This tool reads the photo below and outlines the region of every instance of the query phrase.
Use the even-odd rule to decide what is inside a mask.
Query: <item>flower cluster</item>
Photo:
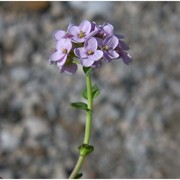
[[[83,20],[79,26],[70,23],[66,31],[58,30],[54,33],[54,37],[56,41],[56,47],[54,51],[51,55],[49,61],[51,64],[55,62],[61,73],[64,72],[71,74],[75,73],[77,70],[77,64],[79,63],[85,67],[91,67],[95,68],[100,67],[103,61],[110,62],[116,59],[122,59],[125,64],[129,64],[132,60],[132,58],[127,52],[129,49],[128,45],[122,40],[124,37],[123,35],[119,35],[114,33],[114,28],[110,23],[105,23],[102,25],[98,25],[94,22],[91,23],[87,20]],[[76,60],[78,57],[78,61]]]

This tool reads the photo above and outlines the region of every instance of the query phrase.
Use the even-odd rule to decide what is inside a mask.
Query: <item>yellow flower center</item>
[[[105,51],[108,51],[109,47],[106,45],[101,48]]]
[[[80,31],[80,33],[78,35],[79,38],[81,38],[85,37],[85,33],[82,31]]]
[[[62,52],[65,54],[67,54],[68,50],[67,52],[67,49],[62,49]]]
[[[95,53],[91,50],[88,50],[87,54],[90,55],[94,54]]]

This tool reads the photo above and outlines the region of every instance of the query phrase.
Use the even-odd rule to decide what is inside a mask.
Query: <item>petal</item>
[[[99,38],[96,38],[98,45],[100,48],[103,46],[103,39]]]
[[[97,61],[102,58],[103,54],[104,53],[100,50],[96,50],[93,55],[92,55],[88,57],[94,61]]]
[[[68,34],[70,34],[74,36],[78,36],[78,35],[80,32],[80,30],[78,26],[71,25],[68,29],[67,32],[68,30]]]
[[[74,49],[74,52],[77,57],[83,58],[87,58],[87,54],[85,48],[81,47],[83,48],[78,48]]]
[[[113,35],[109,36],[108,36],[104,39],[103,44],[106,45],[112,49],[115,49],[119,42],[118,38]]]
[[[92,65],[91,67],[95,68],[99,68],[102,64],[102,60],[97,60],[99,61],[95,61]]]
[[[104,52],[103,57],[105,61],[109,62],[113,61],[112,60],[109,56],[107,52]]]
[[[65,64],[65,63],[67,59],[67,54],[62,54],[64,55],[61,59],[57,61],[57,66],[59,67]]]
[[[54,34],[55,39],[58,40],[59,40],[65,37],[66,32],[62,30],[57,30]]]
[[[94,62],[92,59],[88,58],[83,58],[85,59],[80,59],[81,64],[86,67],[90,67]]]
[[[70,51],[72,47],[72,43],[71,43],[70,39],[65,39],[65,40],[62,46],[62,49],[67,49],[69,53],[69,51]]]
[[[73,63],[71,64],[66,64],[61,67],[60,66],[60,71],[63,72],[67,73],[68,74],[74,74],[76,72],[78,67],[77,64]]]
[[[61,51],[63,47],[63,45],[66,40],[67,39],[61,39],[57,41],[56,45],[56,49],[59,51]]]
[[[60,51],[58,51],[54,52],[53,54],[51,54],[50,58],[50,62],[54,61],[58,61],[59,60],[64,56]]]
[[[110,50],[109,52],[108,50],[108,55],[112,58],[118,58],[119,56],[119,55],[116,51],[112,50]]]
[[[99,28],[98,27],[94,21],[93,21],[91,25],[91,31],[98,31]]]
[[[128,47],[127,43],[123,42],[125,41],[119,40],[119,46],[124,50],[129,50],[129,45]]]
[[[86,50],[90,50],[95,51],[97,50],[97,40],[95,38],[91,38],[85,41],[85,45],[84,46]]]
[[[89,33],[86,37],[87,38],[88,38],[92,37],[96,35],[98,31],[98,30],[99,29],[95,30]]]
[[[74,42],[77,43],[82,43],[87,39],[85,38],[79,38],[78,36],[74,36],[70,39]]]
[[[67,33],[68,31],[71,26],[76,26],[70,22],[67,28]]]
[[[88,20],[84,20],[80,23],[79,28],[80,30],[87,34],[89,34],[89,33],[91,29],[91,24]]]
[[[130,56],[131,55],[125,52],[123,52],[122,57],[124,63],[128,65],[131,61],[132,63],[132,57]]]
[[[113,34],[114,29],[112,25],[108,23],[106,23],[103,28],[103,30],[104,30],[106,34],[111,35]]]

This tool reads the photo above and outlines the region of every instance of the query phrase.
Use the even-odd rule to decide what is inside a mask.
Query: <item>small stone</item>
[[[49,129],[47,123],[43,119],[35,117],[30,117],[24,120],[25,125],[24,123],[24,125],[31,137],[32,136],[34,138],[35,138],[41,135],[47,135],[49,133]]]
[[[0,146],[2,150],[11,151],[15,149],[19,146],[20,142],[20,137],[14,132],[10,129],[3,128],[3,130],[2,128],[0,135],[1,133],[1,146]]]
[[[20,67],[16,67],[12,68],[11,73],[10,71],[11,77],[13,80],[13,81],[17,81],[21,83],[22,82],[24,82],[28,80],[29,78],[28,68],[27,70],[25,67],[19,66]]]

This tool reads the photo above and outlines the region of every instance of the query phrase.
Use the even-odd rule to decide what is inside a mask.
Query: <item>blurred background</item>
[[[93,81],[101,88],[101,94],[94,103],[94,110],[93,129],[91,143],[95,147],[95,151],[88,156],[83,167],[84,178],[180,178],[180,52],[180,2],[44,2],[40,2],[0,2],[0,175],[4,178],[67,178],[71,171],[78,157],[78,152],[77,148],[83,141],[85,113],[69,107],[69,102],[82,101],[81,92],[85,85],[84,75],[81,69],[73,76],[59,73],[56,67],[48,63],[49,56],[55,46],[53,31],[60,29],[66,29],[70,21],[77,24],[84,19],[93,20],[100,24],[104,22],[109,22],[114,25],[116,32],[125,34],[125,40],[130,46],[130,53],[134,60],[128,67],[120,60],[110,64],[106,63],[93,73]]]

